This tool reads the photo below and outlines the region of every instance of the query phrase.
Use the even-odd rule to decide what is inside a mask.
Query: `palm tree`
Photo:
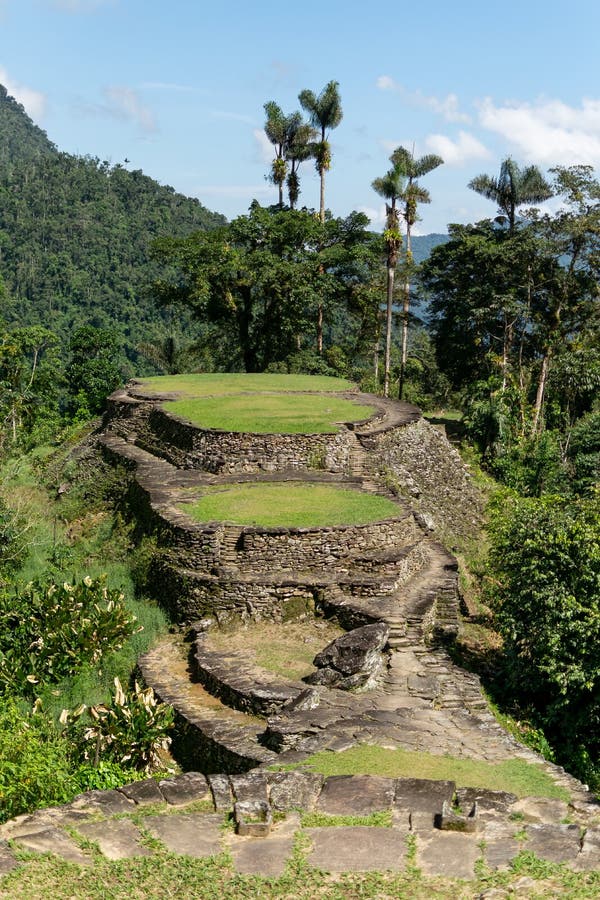
[[[500,212],[499,219],[508,221],[510,232],[515,231],[516,210],[524,204],[536,204],[549,199],[552,195],[552,189],[537,167],[533,165],[522,169],[510,157],[502,162],[498,178],[484,174],[478,176],[468,183],[468,187],[485,197],[497,203]]]
[[[412,262],[411,236],[413,227],[418,220],[417,207],[419,203],[430,203],[430,193],[418,184],[417,180],[442,164],[444,159],[434,154],[427,154],[415,160],[414,153],[401,146],[395,150],[390,158],[394,167],[406,178],[407,183],[402,195],[402,199],[404,203],[403,214],[406,226],[406,274],[404,288],[402,323],[402,347],[399,386],[399,399],[402,399],[407,358],[408,334],[410,303],[410,274]]]
[[[295,113],[290,118],[290,124],[287,145],[285,149],[286,159],[290,164],[286,181],[290,208],[294,209],[300,193],[298,172],[300,164],[311,156],[312,149],[317,133],[309,124],[303,121],[300,113]]]
[[[320,131],[320,140],[314,144],[313,151],[317,171],[320,177],[320,219],[323,224],[325,217],[325,173],[329,170],[331,163],[331,149],[327,137],[327,131],[340,125],[343,115],[338,81],[330,81],[318,96],[308,89],[303,90],[299,95],[299,100],[302,107],[309,115],[311,125]]]
[[[399,226],[399,211],[397,207],[398,200],[402,198],[405,189],[406,181],[404,177],[397,168],[392,168],[383,177],[375,179],[372,183],[373,189],[381,196],[390,201],[386,206],[386,227],[384,234],[387,252],[386,327],[385,340],[384,377],[384,396],[389,397],[392,322],[392,315],[395,272],[397,264],[399,250],[402,244],[402,238]]]
[[[287,163],[285,157],[285,149],[288,137],[289,117],[285,116],[278,104],[271,100],[263,105],[267,118],[264,130],[269,140],[275,148],[275,157],[271,165],[270,181],[278,187],[279,199],[279,206],[283,207],[283,186],[285,182],[287,171]]]

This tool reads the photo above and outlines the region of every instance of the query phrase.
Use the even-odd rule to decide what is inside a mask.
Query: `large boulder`
[[[346,690],[372,687],[383,666],[384,662],[383,649],[388,641],[389,629],[385,623],[377,623],[355,629],[337,638],[314,657],[313,664],[317,667],[317,671],[306,677],[305,681],[311,684],[321,684]]]

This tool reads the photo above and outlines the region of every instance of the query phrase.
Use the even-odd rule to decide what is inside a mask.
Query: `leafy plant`
[[[80,670],[87,664],[97,664],[108,651],[118,649],[136,630],[136,619],[123,604],[124,597],[120,591],[107,588],[104,577],[93,579],[87,575],[78,584],[58,583],[40,578],[13,592],[0,595],[0,689],[31,696],[44,683],[53,683]]]
[[[10,697],[4,700],[0,710],[0,822],[36,808],[69,801],[80,789],[77,779],[70,766],[69,756],[70,748],[68,742],[59,736],[44,715],[38,712],[25,712],[20,709],[16,700]]]
[[[133,690],[125,693],[119,678],[114,678],[115,691],[110,705],[87,706],[83,704],[74,711],[64,710],[59,720],[65,727],[65,734],[73,736],[81,748],[85,759],[92,760],[95,766],[108,760],[146,772],[163,768],[159,751],[168,749],[171,739],[168,734],[173,725],[173,712],[171,707],[158,701],[152,688],[142,688],[136,681]]]

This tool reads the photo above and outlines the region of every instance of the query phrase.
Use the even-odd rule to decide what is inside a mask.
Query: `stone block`
[[[322,775],[295,771],[279,772],[268,773],[268,778],[270,790],[270,802],[274,810],[284,811],[294,809],[310,810],[314,808],[320,793],[324,780]]]
[[[364,816],[379,811],[390,809],[394,801],[395,787],[394,780],[378,776],[356,775],[354,776],[331,776],[326,779],[317,803],[318,810],[331,815]]]
[[[236,834],[240,836],[257,837],[267,837],[270,833],[272,822],[272,813],[268,803],[265,801],[247,800],[234,803],[234,817]]]
[[[166,802],[173,806],[180,806],[199,801],[212,800],[212,794],[205,776],[199,773],[188,772],[171,779],[159,781],[159,788]]]
[[[157,780],[150,778],[137,782],[133,782],[120,788],[119,791],[129,799],[134,801],[135,805],[142,806],[159,803],[163,804],[165,801]]]

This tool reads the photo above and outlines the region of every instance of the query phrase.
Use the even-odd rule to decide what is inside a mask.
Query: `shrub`
[[[600,572],[600,493],[596,492],[592,497],[569,502],[563,497],[528,499],[512,497],[494,510],[490,526],[491,544],[490,560],[492,580],[488,593],[504,643],[507,667],[507,685],[525,706],[534,708],[545,731],[564,756],[581,756],[581,747],[593,760],[600,750]]]
[[[61,583],[38,579],[12,594],[0,595],[0,689],[31,696],[39,683],[54,683],[75,673],[88,664],[96,664],[108,651],[120,648],[125,640],[133,634],[136,620],[123,604],[123,595],[117,590],[107,588],[103,577],[94,579],[87,576],[77,584]]]
[[[21,711],[14,699],[9,698],[4,700],[0,709],[0,821],[4,821],[14,816],[40,807],[67,802],[80,790],[78,782],[70,768],[68,742],[57,734],[52,725],[43,715],[37,712],[29,713]]]
[[[133,690],[127,693],[123,689],[119,678],[114,678],[115,691],[111,704],[88,707],[83,704],[75,711],[63,710],[60,721],[65,727],[65,735],[69,735],[79,746],[85,759],[93,761],[94,765],[108,760],[121,766],[126,765],[140,771],[149,772],[163,767],[160,756],[160,750],[166,750],[172,741],[168,734],[173,725],[173,712],[171,707],[158,701],[152,688],[143,689],[135,682]]]

